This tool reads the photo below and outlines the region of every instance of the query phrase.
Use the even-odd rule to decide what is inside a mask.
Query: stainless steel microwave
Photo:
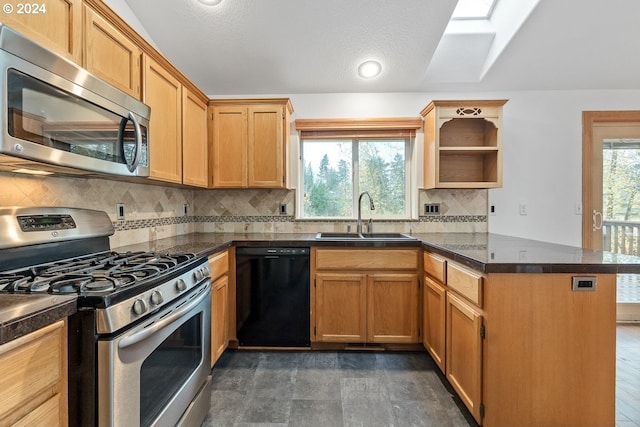
[[[136,176],[149,177],[148,132],[150,108],[142,102],[99,79],[79,66],[31,41],[5,25],[0,25],[0,78],[2,82],[2,92],[0,98],[1,115],[0,170],[11,171],[21,168],[46,170],[80,175],[85,174]]]

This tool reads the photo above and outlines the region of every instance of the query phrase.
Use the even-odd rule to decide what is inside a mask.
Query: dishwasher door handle
[[[267,255],[263,257],[266,259],[279,259],[280,257],[281,256],[273,255]]]

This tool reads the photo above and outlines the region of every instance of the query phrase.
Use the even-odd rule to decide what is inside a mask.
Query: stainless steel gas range
[[[73,426],[199,426],[208,412],[210,397],[210,275],[206,257],[190,253],[116,252],[110,250],[108,236],[115,232],[107,213],[92,210],[65,208],[0,208],[0,292],[31,294],[77,294],[78,310],[69,320],[69,423]]]

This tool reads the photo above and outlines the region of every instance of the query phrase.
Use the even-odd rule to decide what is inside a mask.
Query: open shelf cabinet
[[[501,139],[502,121],[502,107],[507,100],[484,100],[482,101],[433,101],[422,110],[421,114],[424,120],[424,188],[496,188],[502,186],[502,143]]]

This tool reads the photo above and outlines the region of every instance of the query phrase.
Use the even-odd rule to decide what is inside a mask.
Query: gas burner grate
[[[4,274],[0,274],[0,291],[31,293],[47,292],[54,293],[107,293],[125,287],[134,285],[140,281],[152,279],[177,268],[197,256],[193,253],[178,252],[173,254],[154,252],[128,252],[124,253],[106,252],[29,267],[22,270]]]

